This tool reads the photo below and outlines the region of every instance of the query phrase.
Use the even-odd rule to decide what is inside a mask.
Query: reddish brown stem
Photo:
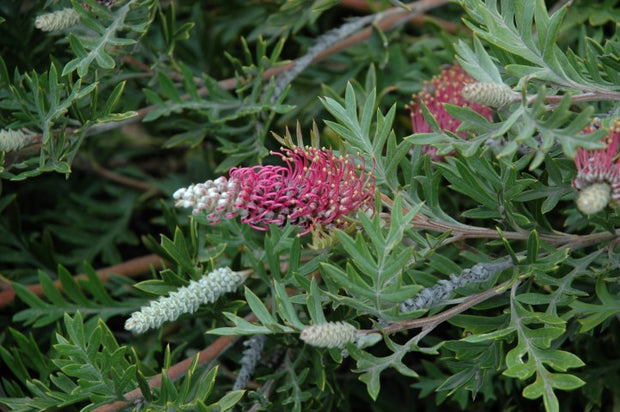
[[[128,56],[125,56],[121,59],[123,63],[133,66],[147,73],[151,74],[152,72],[151,67],[135,58],[135,57],[131,55],[126,55]]]
[[[131,277],[146,273],[152,268],[156,270],[162,268],[164,262],[157,254],[148,255],[129,260],[120,264],[100,269],[96,271],[97,276],[103,283],[113,274],[122,276]],[[0,308],[10,304],[14,300],[16,295],[14,289],[10,286],[0,293]],[[38,296],[44,296],[43,287],[39,284],[29,285],[26,288]],[[87,279],[86,274],[81,274],[74,277],[75,282]],[[59,291],[63,290],[61,283],[58,280],[53,283]]]
[[[364,12],[374,12],[378,11],[381,7],[380,3],[374,1],[364,0],[341,0],[340,6]]]
[[[355,10],[362,12],[375,13],[384,9],[385,3],[386,2],[362,0],[341,0],[340,6]],[[430,18],[423,14],[412,17],[408,22],[414,25],[424,25],[429,19],[440,25],[444,30],[450,33],[455,33],[464,29],[463,27],[446,20],[435,17]]]
[[[93,160],[91,160],[90,164],[93,171],[97,174],[109,180],[123,185],[129,187],[148,192],[148,191],[155,192],[159,192],[162,190],[154,186],[143,181],[119,174],[103,167]]]

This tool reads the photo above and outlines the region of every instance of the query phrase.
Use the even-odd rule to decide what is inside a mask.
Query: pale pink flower
[[[241,222],[260,230],[266,230],[269,224],[283,226],[288,223],[302,227],[304,235],[314,229],[327,230],[345,227],[345,217],[352,215],[358,211],[372,210],[373,204],[375,181],[371,173],[365,173],[363,157],[358,167],[351,156],[336,156],[331,150],[308,147],[283,148],[281,153],[273,153],[283,159],[287,166],[261,166],[234,168],[229,172],[229,178],[222,177],[178,190],[174,195],[178,207],[192,207],[194,214],[205,212],[211,224],[217,224],[221,218],[241,217]]]
[[[589,150],[582,148],[578,148],[575,163],[578,173],[572,184],[579,192],[576,202],[579,210],[588,215],[599,212],[612,201],[617,204],[620,200],[620,159],[616,158],[618,154],[618,146],[620,139],[620,118],[613,123],[605,140],[607,147],[602,149],[594,150]],[[584,130],[585,135],[592,132],[598,127],[591,125]]]
[[[467,137],[467,133],[455,131],[462,123],[450,115],[444,107],[445,103],[463,107],[467,106],[491,121],[494,110],[481,104],[470,102],[463,97],[462,92],[465,85],[476,81],[464,71],[460,65],[455,64],[425,83],[425,88],[414,96],[408,107],[412,124],[412,132],[417,133],[429,133],[433,130],[423,117],[421,101],[425,104],[438,123],[441,130],[453,132],[463,138]],[[441,160],[442,157],[437,155],[437,148],[425,144],[422,151],[429,154],[433,160]]]

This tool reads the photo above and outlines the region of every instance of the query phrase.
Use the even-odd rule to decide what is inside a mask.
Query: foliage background
[[[7,410],[114,410],[131,409],[226,410],[237,404],[239,410],[395,410],[466,410],[475,408],[513,410],[611,410],[618,407],[618,283],[617,208],[586,217],[575,208],[571,179],[577,174],[572,159],[578,146],[595,148],[605,131],[579,135],[596,113],[607,123],[617,117],[619,46],[616,30],[619,12],[614,1],[557,3],[528,0],[505,2],[468,0],[414,2],[408,6],[386,1],[181,1],[125,0],[108,9],[94,1],[5,1],[0,4],[0,125],[5,129],[26,128],[34,134],[28,147],[2,154],[0,189],[0,372],[0,405]],[[232,167],[275,162],[268,152],[281,146],[271,133],[301,130],[307,143],[315,120],[322,145],[376,159],[377,204],[382,213],[370,218],[360,216],[356,233],[339,232],[333,245],[317,253],[290,227],[260,233],[231,219],[213,227],[174,208],[171,195],[179,187],[224,175]],[[448,305],[402,315],[399,303],[478,262],[513,261],[513,266],[488,280],[459,289],[457,297],[473,296],[506,282],[498,295],[419,333],[406,326],[370,348],[348,347],[349,354],[304,345],[297,337],[303,325],[344,320],[364,329],[440,314]],[[431,76],[457,59],[477,80],[503,82],[527,98],[500,110],[491,124],[467,110],[451,109],[473,136],[467,142],[443,131],[413,136],[406,104]],[[141,306],[220,266],[254,270],[244,289],[148,334],[134,336],[123,329],[124,320]],[[246,392],[231,391],[244,351],[243,341],[256,333],[267,334],[266,348]],[[80,13],[81,25],[64,32],[44,33],[33,26],[36,15],[70,6]],[[428,143],[454,155],[434,165],[418,147]],[[286,78],[309,52],[314,61]],[[352,17],[372,16],[355,27],[348,25]],[[253,326],[239,320],[254,313]],[[329,31],[345,25],[351,31]]]

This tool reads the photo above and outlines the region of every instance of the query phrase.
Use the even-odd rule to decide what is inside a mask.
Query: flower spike
[[[282,158],[287,166],[274,165],[234,168],[229,173],[229,178],[224,177],[180,189],[173,194],[177,207],[192,207],[194,214],[205,212],[210,223],[215,225],[223,218],[241,217],[241,222],[259,230],[266,230],[269,224],[283,226],[287,223],[302,227],[301,235],[317,230],[343,229],[347,226],[345,218],[361,211],[373,210],[375,180],[371,173],[366,173],[364,160],[360,155],[361,165],[357,165],[352,156],[336,156],[329,148],[296,147],[292,149],[286,148],[271,153]]]
[[[50,32],[64,30],[74,26],[78,24],[80,20],[79,14],[73,8],[65,8],[65,9],[41,15],[35,19],[35,27],[43,31],[48,31]]]
[[[466,84],[462,90],[462,96],[468,101],[491,107],[495,107],[498,108],[504,106],[519,97],[518,93],[513,92],[509,86],[501,83],[496,83],[477,82]]]
[[[326,348],[344,348],[346,344],[355,340],[357,329],[352,325],[343,321],[338,321],[336,322],[329,322],[307,326],[300,332],[300,339],[312,346]]]
[[[0,151],[4,151],[9,152],[18,150],[26,146],[31,143],[34,135],[25,129],[20,129],[16,130],[10,129],[0,129]]]
[[[143,306],[139,311],[134,312],[125,324],[125,329],[139,334],[153,328],[157,328],[165,322],[174,321],[184,314],[193,313],[203,304],[214,303],[222,294],[233,292],[245,281],[250,272],[235,272],[227,267],[217,269],[202,277],[197,281],[191,280],[187,286],[182,287],[166,296],[162,296],[158,299],[150,302],[147,306]]]

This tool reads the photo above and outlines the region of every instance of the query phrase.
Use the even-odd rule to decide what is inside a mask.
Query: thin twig
[[[133,55],[127,55],[122,58],[121,61],[126,64],[133,66],[146,73],[151,74],[153,73],[151,67],[135,58]]]
[[[506,231],[501,233],[496,230],[461,224],[454,224],[432,220],[426,216],[419,214],[414,217],[411,224],[412,228],[429,230],[444,233],[449,232],[454,235],[445,240],[443,244],[446,244],[465,239],[478,238],[518,240],[526,241],[530,237],[530,232],[525,230],[520,232]],[[584,235],[568,234],[564,233],[558,234],[552,234],[538,233],[540,239],[554,246],[563,246],[572,249],[589,246],[617,238],[620,234],[620,228],[613,232],[603,232]],[[381,194],[382,203],[391,208],[394,202],[386,194]],[[403,208],[403,213],[408,213],[408,209]],[[386,219],[389,219],[389,215],[386,215]]]
[[[595,101],[616,101],[620,100],[620,92],[616,91],[600,90],[592,90],[592,91],[571,95],[570,98],[571,103],[575,103]],[[558,104],[567,96],[563,95],[556,95],[554,96],[545,96],[544,101],[551,104]],[[528,105],[533,103],[538,97],[538,95],[529,95],[525,97]],[[522,99],[521,94],[520,96],[513,101],[521,101]]]
[[[450,21],[434,16],[429,16],[423,14],[412,16],[408,21],[410,24],[418,26],[422,25],[429,21],[434,22],[447,32],[453,34],[461,31],[466,30],[464,26],[456,24]],[[381,1],[355,0],[341,0],[339,6],[363,12],[376,13],[385,10],[386,3]]]
[[[317,39],[314,46],[311,47],[304,56],[296,59],[290,69],[278,76],[275,85],[275,89],[271,99],[272,103],[276,102],[280,97],[288,85],[302,72],[306,69],[321,52],[328,49],[338,42],[343,40],[370,23],[375,19],[375,15],[370,15],[353,20],[344,24],[339,27],[324,34]]]
[[[150,254],[144,256],[132,259],[117,265],[110,266],[96,271],[97,276],[101,282],[106,282],[111,275],[116,275],[128,277],[132,277],[146,273],[152,269],[157,270],[163,267],[164,262],[161,257],[155,254]],[[16,294],[13,288],[9,284],[9,287],[0,293],[0,308],[10,304],[15,298]],[[43,287],[39,284],[35,284],[26,286],[28,290],[38,296],[44,296]],[[87,274],[81,274],[72,278],[79,284],[79,280],[88,280]],[[62,283],[58,280],[53,283],[59,291],[63,290]]]
[[[353,20],[344,24],[339,27],[328,32],[317,38],[315,44],[309,49],[305,55],[295,60],[289,70],[281,74],[276,81],[276,85],[274,93],[270,100],[273,102],[277,101],[287,86],[325,51],[340,43],[341,45],[346,44],[343,40],[357,42],[356,37],[361,36],[365,37],[370,36],[372,28],[366,28],[363,32],[358,30],[376,20],[377,26],[384,25],[391,27],[397,26],[426,11],[428,7],[435,8],[448,2],[445,0],[433,0],[431,1],[420,1],[411,3],[402,8],[391,8],[387,10]]]
[[[160,188],[140,180],[125,176],[119,174],[103,167],[97,162],[93,159],[90,159],[90,166],[95,173],[108,180],[113,181],[122,185],[134,188],[140,190],[148,192],[163,192]]]
[[[260,391],[265,399],[268,399],[276,385],[276,379],[271,379],[265,383],[260,390]],[[248,411],[249,412],[254,412],[258,411],[261,406],[262,406],[260,402],[256,401]]]

